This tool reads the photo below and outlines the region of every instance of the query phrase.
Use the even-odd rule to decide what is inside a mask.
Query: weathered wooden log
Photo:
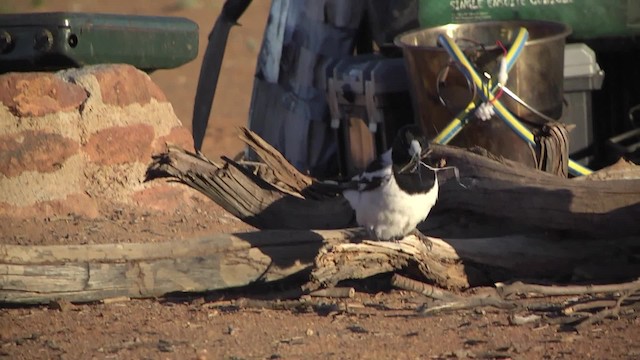
[[[453,182],[449,182],[441,187],[439,198],[439,207],[445,209],[462,209],[478,213],[509,219],[543,228],[568,230],[573,232],[595,236],[620,236],[640,234],[640,177],[630,178],[622,174],[617,175],[623,178],[599,180],[596,175],[584,180],[567,179],[536,170],[505,159],[495,159],[458,148],[432,144],[433,152],[428,156],[434,163],[444,159],[448,166],[454,166],[459,169],[461,182],[466,185],[466,189]],[[638,174],[638,167],[629,163],[627,174]]]
[[[257,281],[267,282],[282,279],[309,269],[318,251],[324,242],[331,242],[333,234],[340,240],[344,239],[343,232],[322,235],[311,231],[286,232],[282,231],[269,231],[230,235],[218,234],[193,240],[161,243],[152,243],[52,246],[28,246],[0,245],[0,302],[17,303],[45,303],[58,298],[82,302],[122,296],[133,298],[154,297],[177,291],[194,292],[245,286]]]
[[[381,273],[400,271],[418,275],[442,287],[458,289],[516,279],[569,280],[586,264],[591,264],[591,281],[607,280],[617,277],[639,277],[640,268],[633,266],[631,254],[637,247],[636,239],[587,241],[583,240],[556,241],[538,237],[518,236],[459,240],[430,238],[434,246],[430,249],[411,237],[402,242],[377,242],[363,241],[364,232],[355,230],[300,231],[271,230],[227,235],[219,234],[192,240],[158,243],[59,246],[32,246],[0,245],[0,303],[47,303],[58,298],[80,303],[124,296],[131,298],[155,297],[174,292],[199,292],[245,286],[258,282],[299,279],[292,286],[303,286],[311,272],[311,280],[304,288],[310,290],[336,283],[341,280],[362,278]]]
[[[246,168],[227,158],[225,165],[218,165],[200,155],[192,153],[176,147],[169,147],[167,152],[157,156],[148,171],[148,178],[167,176],[175,178],[206,195],[230,213],[247,223],[260,229],[334,229],[347,228],[354,225],[354,215],[346,200],[341,197],[328,197],[321,200],[303,198],[301,194],[292,191],[286,181],[273,180],[271,184]],[[286,177],[287,172],[279,171],[280,177]],[[279,182],[281,186],[274,184]],[[290,174],[289,179],[294,177]]]
[[[623,236],[640,234],[640,168],[632,164],[626,166],[626,170],[617,169],[614,177],[594,175],[582,180],[562,178],[529,168],[508,160],[449,146],[433,145],[429,159],[431,163],[444,163],[459,168],[461,186],[454,180],[442,186],[436,210],[449,209],[460,209],[511,220],[541,228],[566,230],[582,235],[601,236]],[[202,192],[236,216],[254,226],[266,229],[278,228],[283,229],[338,229],[353,225],[353,211],[344,199],[332,189],[298,172],[272,147],[249,130],[243,128],[241,137],[269,166],[253,173],[229,159],[224,166],[216,166],[203,157],[173,147],[166,153],[158,156],[150,168],[156,175],[173,177]]]
[[[411,268],[416,270],[422,277],[431,281],[442,287],[460,289],[469,287],[469,279],[465,271],[470,269],[466,269],[460,264],[461,260],[456,253],[451,252],[452,248],[444,242],[440,241],[431,248],[414,236],[409,236],[399,242],[375,241],[364,241],[360,243],[346,243],[326,246],[321,249],[315,261],[315,266],[311,275],[311,280],[304,288],[311,290],[327,286],[335,286],[340,280],[366,278],[384,272],[393,272],[397,270]]]

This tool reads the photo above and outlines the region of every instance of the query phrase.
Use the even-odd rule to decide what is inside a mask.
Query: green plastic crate
[[[640,34],[640,0],[420,0],[419,7],[419,19],[422,27],[432,27],[452,23],[461,23],[492,20],[530,19],[562,22],[571,26],[573,30],[572,39],[583,40],[610,37],[632,37]]]

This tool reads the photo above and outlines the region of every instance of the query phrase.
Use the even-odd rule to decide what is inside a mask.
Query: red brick
[[[158,153],[164,151],[166,148],[166,144],[176,145],[181,147],[189,151],[194,151],[192,135],[189,130],[182,126],[178,126],[171,129],[170,133],[155,140],[153,150],[154,153]]]
[[[152,126],[144,124],[137,124],[123,127],[113,127],[101,130],[92,135],[84,148],[89,157],[92,162],[102,165],[110,165],[128,163],[141,161],[145,162],[149,161],[152,151],[152,143],[154,139],[154,130]]]
[[[52,74],[46,73],[9,73],[0,76],[0,102],[7,106],[11,112],[18,116],[41,116],[62,111],[70,111],[78,108],[87,98],[87,94],[82,87],[75,84],[69,83],[58,77]]]
[[[68,158],[78,152],[79,144],[71,139],[64,137],[59,134],[49,133],[42,131],[25,131],[20,133],[8,135],[0,135],[0,172],[8,177],[13,177],[18,175],[25,171],[52,172],[57,170],[62,163]]]
[[[99,67],[93,73],[100,85],[103,103],[110,105],[123,106],[129,105],[134,103],[143,104],[149,103],[152,98],[160,102],[166,102],[167,98],[159,87],[152,81],[148,75],[132,66],[123,64],[119,65],[115,65]]]

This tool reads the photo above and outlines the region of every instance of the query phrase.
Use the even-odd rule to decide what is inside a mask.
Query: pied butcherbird
[[[390,149],[383,153],[366,168],[364,172],[352,178],[342,193],[355,211],[357,223],[366,229],[375,240],[399,240],[411,233],[421,235],[416,229],[417,224],[425,220],[437,200],[439,189],[436,169],[429,167],[420,160],[428,149],[428,143],[419,128],[415,125],[407,125],[399,130]]]

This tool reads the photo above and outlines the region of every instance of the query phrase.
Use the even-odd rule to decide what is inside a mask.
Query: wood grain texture
[[[243,286],[259,281],[267,282],[281,279],[308,269],[324,240],[320,235],[310,231],[293,233],[275,231],[268,234],[252,233],[233,235],[218,235],[186,241],[158,243],[118,244],[66,246],[30,246],[0,245],[0,302],[45,303],[60,297],[71,301],[94,301],[110,297],[125,296],[133,298],[160,296],[170,292],[182,291],[197,292]]]
[[[525,167],[517,163],[504,159],[496,159],[458,148],[438,145],[432,145],[433,151],[429,157],[432,162],[437,163],[444,160],[448,166],[456,166],[459,170],[461,181],[468,189],[463,188],[454,181],[450,181],[441,187],[439,202],[440,208],[451,209],[461,209],[512,220],[542,228],[566,230],[579,234],[597,237],[608,236],[626,236],[640,234],[640,192],[640,178],[631,178],[599,180],[594,176],[591,180],[567,179]],[[628,173],[637,173],[637,166],[629,164]]]
[[[149,169],[148,178],[162,176],[174,178],[203,193],[233,215],[253,226],[264,229],[332,229],[347,228],[354,225],[354,215],[345,198],[336,196],[319,199],[306,198],[298,193],[289,192],[253,174],[250,168],[244,167],[229,159],[222,165],[218,165],[199,155],[172,146],[166,153],[156,156],[154,162]],[[284,174],[284,170],[277,173]]]
[[[365,235],[360,229],[315,231],[273,230],[233,234],[219,234],[191,240],[160,243],[114,244],[65,246],[34,246],[0,245],[0,303],[47,303],[59,298],[80,303],[118,297],[141,298],[156,297],[175,292],[199,292],[224,289],[295,278],[292,286],[302,286],[307,276],[312,275],[306,289],[310,291],[348,279],[359,279],[386,272],[407,272],[420,275],[425,279],[444,288],[458,289],[521,278],[552,279],[573,279],[580,270],[584,277],[583,266],[588,264],[592,280],[602,276],[637,277],[640,269],[633,267],[631,254],[637,250],[637,238],[587,241],[583,239],[559,241],[539,236],[511,236],[469,239],[447,239],[429,238],[433,244],[431,250],[411,236],[400,242],[383,242],[365,241]]]
[[[640,234],[640,176],[639,167],[631,164],[602,171],[602,177],[597,173],[584,179],[567,179],[529,168],[515,162],[493,156],[480,149],[471,150],[433,144],[426,162],[454,166],[459,170],[461,187],[456,180],[442,184],[435,212],[450,209],[471,211],[545,229],[561,230],[582,236],[600,237],[605,236],[626,236]],[[203,193],[232,213],[253,226],[264,229],[339,229],[355,225],[353,211],[340,193],[339,187],[321,183],[300,173],[273,148],[249,130],[243,129],[242,138],[268,165],[251,169],[226,158],[225,166],[215,165],[203,157],[175,148],[159,156],[151,167],[157,175],[175,178]]]

